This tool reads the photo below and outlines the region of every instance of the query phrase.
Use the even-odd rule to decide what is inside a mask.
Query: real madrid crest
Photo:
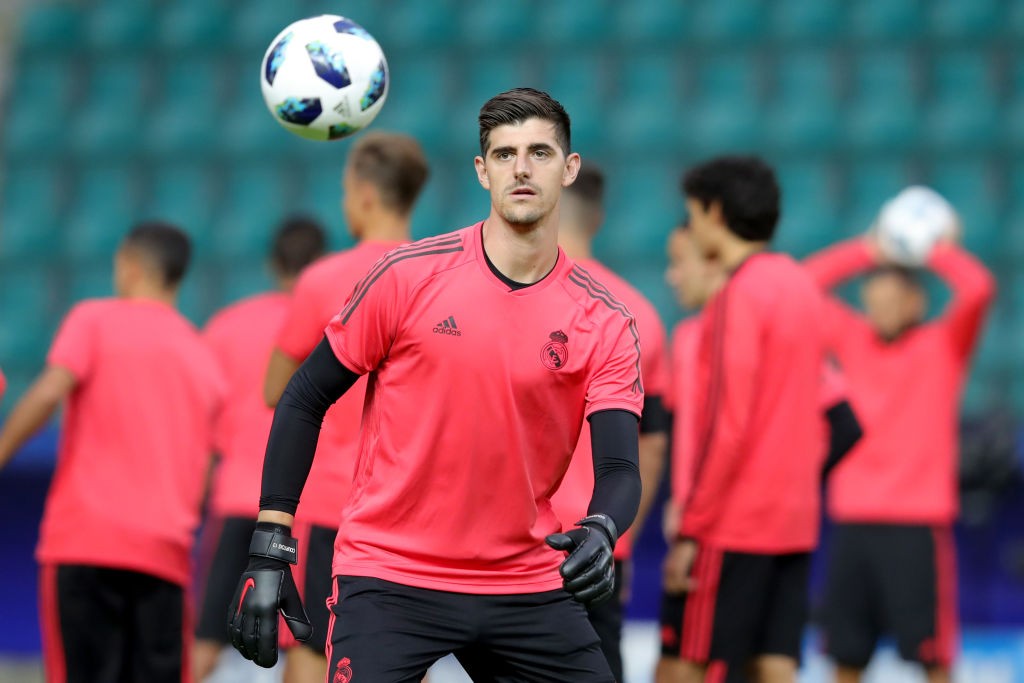
[[[541,361],[548,370],[556,371],[562,368],[567,361],[568,355],[567,343],[569,338],[563,331],[559,330],[549,334],[550,341],[543,346],[541,353]]]

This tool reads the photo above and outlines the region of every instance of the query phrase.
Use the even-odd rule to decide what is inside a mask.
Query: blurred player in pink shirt
[[[620,645],[623,614],[623,582],[630,575],[623,566],[631,557],[634,536],[642,530],[644,521],[658,490],[665,459],[668,419],[663,403],[667,367],[666,334],[656,308],[643,294],[596,259],[592,252],[592,242],[603,222],[604,174],[594,164],[584,163],[575,182],[564,190],[560,214],[559,244],[568,256],[605,286],[634,316],[641,340],[641,358],[644,393],[643,415],[640,422],[639,461],[643,489],[639,509],[633,527],[622,535],[615,547],[616,573],[615,594],[607,601],[587,607],[590,620],[601,639],[602,649],[617,680],[624,680]],[[594,472],[589,425],[585,422],[569,468],[551,502],[563,528],[569,529],[586,515],[594,484]]]
[[[219,417],[215,434],[218,464],[209,498],[209,520],[204,531],[203,546],[210,548],[202,576],[193,666],[195,680],[201,683],[214,668],[222,650],[228,643],[224,617],[235,587],[235,577],[246,566],[250,539],[255,528],[260,488],[262,459],[274,412],[263,401],[263,385],[268,361],[288,309],[290,293],[300,272],[325,252],[325,234],[319,223],[309,218],[296,217],[285,220],[275,235],[268,265],[275,279],[276,289],[248,297],[223,309],[207,323],[202,335],[221,364],[229,386],[228,399]]]
[[[0,434],[0,467],[64,404],[65,409],[56,470],[47,498],[36,557],[41,565],[40,602],[46,680],[56,683],[68,680],[125,680],[172,683],[190,680],[188,660],[192,626],[184,589],[191,577],[190,555],[213,444],[214,422],[226,389],[219,365],[193,326],[175,310],[176,292],[189,264],[190,244],[184,232],[167,224],[149,223],[134,228],[123,241],[114,259],[115,298],[86,300],[73,307],[59,329],[48,356],[47,367],[11,413]]]
[[[924,265],[943,279],[952,291],[952,299],[940,317],[926,323],[927,297],[915,272],[889,262],[873,238],[845,241],[808,259],[806,266],[823,289],[830,289],[855,276],[869,275],[861,291],[865,314],[830,296],[824,312],[829,346],[846,371],[852,403],[863,420],[866,436],[830,480],[828,514],[837,524],[830,552],[822,619],[829,653],[838,664],[838,680],[844,683],[858,682],[883,632],[895,637],[902,658],[923,664],[932,682],[948,681],[957,645],[956,569],[952,525],[958,513],[957,481],[959,404],[969,365],[986,313],[995,295],[995,281],[983,264],[950,240],[934,246]]]
[[[361,135],[349,152],[342,179],[342,207],[348,229],[358,243],[352,248],[326,256],[305,270],[295,286],[266,373],[263,396],[270,407],[275,406],[293,373],[324,337],[324,331],[331,319],[343,308],[356,284],[382,256],[409,241],[412,210],[429,174],[428,163],[418,143],[410,136],[376,131]],[[295,530],[301,550],[296,573],[297,583],[314,626],[312,640],[297,647],[286,631],[281,643],[289,649],[285,672],[285,683],[301,683],[325,678],[327,663],[325,655],[329,615],[327,601],[333,591],[331,565],[341,512],[351,488],[367,381],[363,379],[327,412],[318,444],[316,458],[297,513]],[[224,580],[233,586],[243,567],[234,570]],[[254,501],[251,514],[258,512]]]

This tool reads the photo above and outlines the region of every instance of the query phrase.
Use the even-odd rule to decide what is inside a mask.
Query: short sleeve
[[[388,355],[398,328],[400,314],[398,304],[402,299],[400,278],[392,265],[379,262],[356,286],[343,310],[331,320],[323,332],[336,356],[341,363],[357,374],[365,374],[375,370]]]
[[[669,392],[668,365],[668,352],[666,346],[666,332],[656,312],[651,311],[647,325],[641,328],[641,351],[643,390],[646,395],[661,397],[664,403],[666,396]]]
[[[302,361],[308,356],[323,337],[324,331],[324,323],[336,310],[326,314],[321,309],[319,298],[322,294],[322,287],[315,281],[315,270],[306,272],[297,282],[289,302],[286,317],[277,340],[277,347],[286,355],[298,361]]]
[[[95,364],[98,329],[95,318],[95,308],[87,303],[80,303],[71,309],[58,330],[47,357],[47,364],[61,367],[70,371],[79,382],[88,378]]]
[[[605,354],[596,354],[596,358],[605,357],[594,370],[586,391],[586,417],[600,410],[625,410],[640,416],[642,412],[643,398],[643,385],[641,377],[640,340],[634,319],[630,316],[622,316],[616,315],[605,328],[610,332],[606,338],[614,340]]]

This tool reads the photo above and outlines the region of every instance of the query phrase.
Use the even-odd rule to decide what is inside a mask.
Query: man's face
[[[485,157],[475,157],[475,164],[480,184],[490,191],[492,205],[505,221],[514,226],[532,227],[551,213],[558,203],[562,188],[572,184],[579,170],[580,158],[575,152],[566,156],[559,145],[555,132],[555,124],[538,118],[531,118],[519,124],[499,126],[490,131],[489,146]]]
[[[722,223],[721,212],[718,206],[714,204],[706,207],[700,200],[687,197],[686,202],[687,211],[689,216],[689,225],[695,242],[700,251],[706,256],[713,256],[717,253],[720,235],[725,228]]]
[[[718,289],[723,278],[719,269],[702,254],[696,243],[691,230],[677,228],[670,233],[667,246],[667,251],[669,262],[665,275],[666,281],[674,291],[678,302],[687,309],[694,310],[702,308]]]
[[[909,284],[897,275],[889,274],[880,274],[870,277],[861,289],[862,302],[868,319],[878,335],[884,339],[893,340],[909,327],[921,321],[925,313],[926,301],[923,292],[916,287]]]

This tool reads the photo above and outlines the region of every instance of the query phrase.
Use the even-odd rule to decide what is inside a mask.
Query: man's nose
[[[528,157],[524,155],[517,155],[514,170],[516,179],[529,177],[531,173],[529,161]]]

